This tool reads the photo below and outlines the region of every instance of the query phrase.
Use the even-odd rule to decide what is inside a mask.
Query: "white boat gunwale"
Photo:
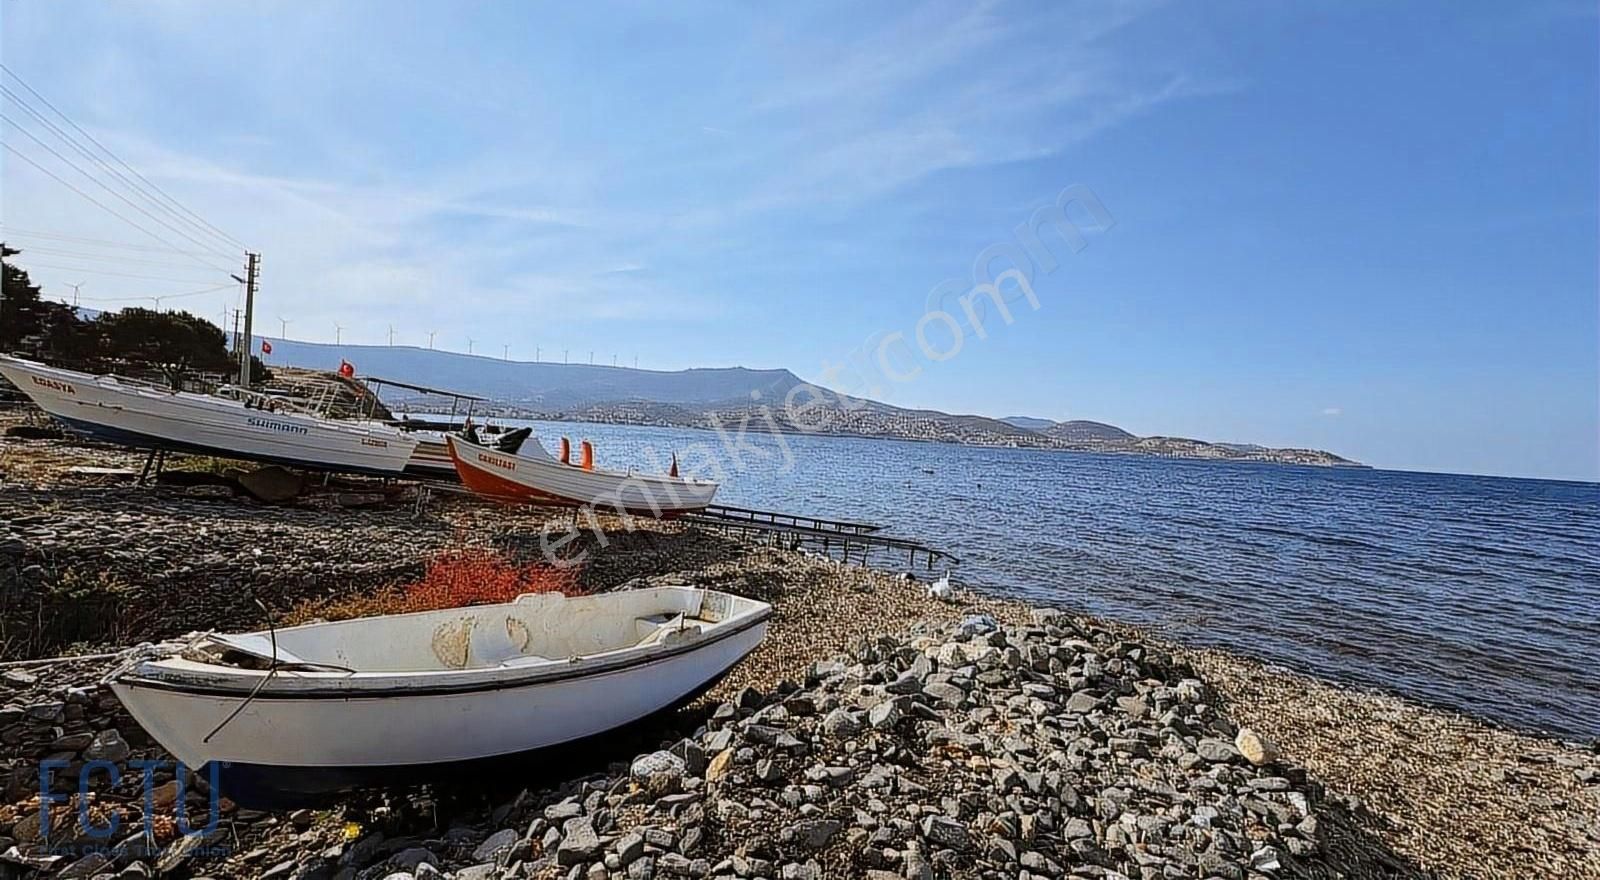
[[[609,674],[643,667],[703,649],[766,623],[773,612],[770,605],[760,602],[758,606],[716,626],[700,638],[677,645],[628,646],[573,658],[498,668],[437,669],[373,672],[259,670],[217,665],[213,673],[197,662],[194,669],[166,667],[158,677],[136,670],[161,667],[157,664],[144,664],[113,679],[122,686],[199,696],[236,697],[254,695],[253,700],[378,700],[425,696],[456,695],[516,689]],[[261,683],[269,674],[289,687]],[[431,678],[456,680],[417,684],[414,680]],[[385,681],[399,678],[411,680],[383,688]],[[436,612],[417,612],[393,617],[420,616]]]

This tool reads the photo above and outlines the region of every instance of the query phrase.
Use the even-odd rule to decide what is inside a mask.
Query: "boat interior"
[[[579,659],[636,649],[669,648],[699,641],[708,634],[763,612],[764,603],[723,593],[674,586],[585,596],[566,596],[560,593],[526,594],[509,603],[311,624],[277,630],[231,635],[210,634],[175,662],[192,671],[198,666],[265,669],[273,665],[274,645],[278,667],[301,672],[409,673],[499,669],[569,663]]]

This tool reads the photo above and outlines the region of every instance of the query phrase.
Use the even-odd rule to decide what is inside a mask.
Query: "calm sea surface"
[[[727,473],[718,502],[878,523],[961,556],[955,579],[987,591],[1153,627],[1182,642],[1223,646],[1339,681],[1380,688],[1517,727],[1575,737],[1600,737],[1600,485],[1451,475],[1210,462],[824,437],[745,435],[746,451],[737,465],[712,431],[533,422],[552,451],[561,435],[593,439],[601,466],[649,468],[651,451],[696,463],[695,444],[715,448]]]

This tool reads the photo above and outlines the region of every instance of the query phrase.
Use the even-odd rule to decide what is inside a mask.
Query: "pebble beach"
[[[1526,735],[1382,694],[1350,689],[1235,654],[1176,645],[1130,627],[962,590],[943,600],[900,573],[848,565],[808,552],[665,524],[607,532],[577,576],[588,592],[678,583],[724,590],[774,604],[769,638],[705,696],[673,714],[617,736],[561,768],[537,767],[439,786],[362,792],[309,808],[262,812],[223,802],[220,824],[204,835],[124,833],[102,843],[63,827],[40,846],[39,763],[56,758],[70,783],[85,761],[124,767],[163,755],[99,682],[121,648],[198,629],[253,629],[307,601],[357,595],[417,576],[434,553],[470,546],[516,556],[536,547],[541,518],[443,493],[420,499],[408,485],[335,484],[288,503],[267,504],[207,480],[138,487],[125,475],[142,457],[106,447],[6,436],[0,449],[0,876],[119,877],[432,878],[966,878],[1600,877],[1600,754],[1595,746]],[[85,809],[136,830],[143,805],[137,770],[95,790]],[[171,814],[180,786],[158,771],[152,806]],[[207,472],[210,463],[175,460],[169,467]],[[204,810],[203,778],[186,795]]]

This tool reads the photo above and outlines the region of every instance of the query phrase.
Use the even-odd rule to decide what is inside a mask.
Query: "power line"
[[[176,208],[189,216],[223,240],[241,249],[247,249],[242,242],[226,234],[145,177],[78,125],[73,120],[34,89],[14,71],[0,63],[0,69],[11,76],[15,81],[59,116],[69,125],[141,181],[152,188]]]
[[[26,265],[20,268],[46,268],[85,272],[96,274],[152,280],[173,281],[180,283],[191,283],[200,284],[207,283],[214,279],[175,278],[170,276],[124,273],[82,266],[64,265],[27,261]]]
[[[202,256],[208,252],[182,250],[141,243],[127,243],[73,236],[54,232],[44,232],[22,229],[0,221],[0,229],[6,230],[7,234],[27,238],[88,244],[110,248],[141,251],[162,252],[187,255]]]
[[[166,238],[161,237],[145,227],[139,226],[138,222],[134,222],[113,210],[107,207],[105,203],[80,189],[70,184],[48,168],[36,162],[21,150],[17,149],[4,141],[0,141],[0,147],[10,150],[12,155],[33,166],[39,171],[68,189],[72,190],[76,194],[80,195],[93,205],[104,211],[114,217],[145,234],[159,242],[166,243]],[[211,266],[211,269],[217,269],[224,273],[228,271],[206,261],[206,266]]]
[[[78,260],[124,264],[130,264],[187,269],[195,268],[191,264],[159,260],[147,260],[129,257],[119,254],[96,253],[27,244],[15,245],[21,253],[46,254],[52,258],[61,257]]]
[[[63,142],[108,173],[131,191],[168,215],[205,236],[211,236],[208,232],[193,221],[177,213],[156,199],[81,143],[0,83],[0,93]],[[153,215],[146,212],[152,218],[164,223]],[[219,250],[225,250],[228,245],[223,245]],[[217,243],[213,242],[207,245],[215,247]],[[132,204],[131,200],[123,199]],[[176,231],[176,227],[169,227]]]
[[[15,130],[19,131],[55,157],[116,197],[157,223],[197,245],[212,251],[214,255],[229,259],[232,256],[223,251],[209,248],[206,244],[156,216],[101,181],[93,175],[86,171],[3,113],[0,113],[0,120],[10,124]]]
[[[216,292],[234,286],[231,284],[224,284],[198,290],[172,294],[156,295],[133,295],[113,297],[82,298],[82,302],[114,302],[130,300],[154,300],[158,301],[169,299],[182,298]]]

